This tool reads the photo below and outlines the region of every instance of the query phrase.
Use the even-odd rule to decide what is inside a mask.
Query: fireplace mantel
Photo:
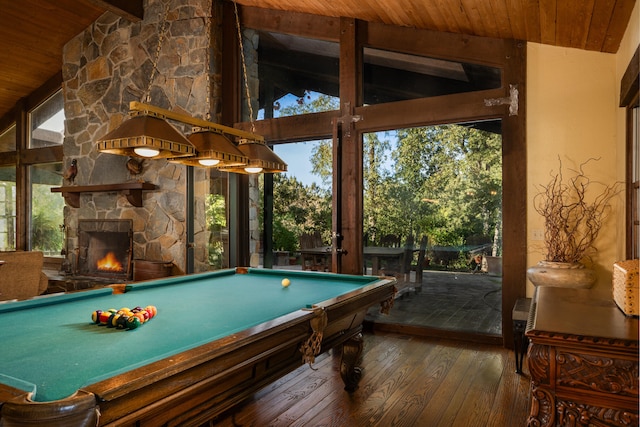
[[[122,192],[132,206],[138,207],[142,207],[142,191],[156,189],[156,185],[148,182],[129,182],[129,183],[95,185],[77,186],[67,186],[50,188],[52,193],[62,193],[66,203],[70,206],[76,208],[80,208],[80,193],[110,192]]]

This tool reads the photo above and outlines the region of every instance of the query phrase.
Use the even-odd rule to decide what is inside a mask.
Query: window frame
[[[640,223],[639,219],[640,187],[640,155],[638,151],[640,132],[638,124],[640,112],[640,45],[639,45],[628,66],[621,80],[620,99],[620,107],[625,107],[625,119],[626,123],[625,136],[625,225],[626,235],[625,250],[627,260],[640,258]]]
[[[520,218],[526,217],[526,43],[520,41],[472,37],[406,28],[342,18],[279,11],[239,5],[240,25],[244,28],[278,32],[340,42],[340,92],[341,110],[262,120],[251,123],[242,120],[242,89],[238,49],[233,39],[237,37],[232,6],[223,11],[229,26],[223,28],[225,44],[223,50],[226,60],[223,66],[223,123],[244,130],[251,130],[263,136],[270,144],[330,138],[333,124],[350,115],[367,117],[349,126],[349,141],[341,140],[340,146],[347,147],[338,158],[351,165],[363,164],[356,159],[362,155],[361,136],[363,132],[381,131],[395,127],[413,127],[453,121],[503,118],[503,157],[508,156],[511,161],[503,164],[504,197],[503,201],[504,219],[503,232],[504,252],[509,259],[504,262],[503,283],[509,284],[503,290],[503,337],[505,345],[512,345],[511,310],[517,298],[525,296],[526,288],[526,230]],[[448,60],[454,60],[502,68],[502,88],[448,97],[443,108],[443,99],[428,98],[367,106],[361,104],[361,54],[363,46]],[[361,268],[362,235],[361,225],[356,224],[362,211],[362,203],[351,205],[347,199],[341,206],[354,206],[347,216],[334,210],[334,215],[339,215],[349,224],[342,224],[341,230],[348,229],[354,238],[342,240],[342,249],[350,254],[347,272]],[[506,106],[501,109],[489,109],[483,101],[508,96],[511,83],[519,90],[519,111],[517,115],[510,115]],[[334,178],[334,202],[336,197],[335,185],[338,179],[351,190],[361,179],[362,169],[350,172],[351,178]],[[239,224],[247,223],[248,209],[239,206],[236,212]],[[457,110],[455,117],[447,117],[448,105],[455,106]],[[249,241],[247,236],[237,235],[240,241]]]
[[[7,114],[0,118],[0,132],[3,132],[15,124],[16,128],[16,151],[0,153],[0,166],[14,166],[16,170],[16,223],[15,250],[30,250],[30,227],[31,207],[29,173],[29,166],[47,163],[63,162],[63,145],[34,148],[29,148],[29,112],[47,100],[57,92],[62,90],[62,75],[60,71],[28,96],[19,100],[13,108]]]

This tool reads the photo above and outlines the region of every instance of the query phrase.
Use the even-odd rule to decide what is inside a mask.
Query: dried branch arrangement
[[[584,168],[588,162],[600,160],[591,158],[579,165],[579,170],[570,170],[574,175],[566,179],[563,172],[561,159],[557,173],[551,172],[551,179],[548,184],[539,186],[539,191],[534,198],[534,208],[544,219],[544,243],[546,251],[545,261],[573,263],[579,262],[597,251],[594,243],[609,212],[611,199],[621,191],[619,183],[608,185],[593,181],[586,175]],[[597,190],[595,198],[589,193]]]

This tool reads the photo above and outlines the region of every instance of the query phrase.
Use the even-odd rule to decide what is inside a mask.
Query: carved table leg
[[[350,392],[356,390],[362,375],[362,371],[361,367],[357,366],[360,362],[363,349],[363,339],[362,334],[358,333],[358,334],[346,341],[343,345],[341,364],[340,368],[341,376],[345,385],[345,390]]]
[[[555,398],[551,392],[533,385],[531,391],[531,397],[532,397],[530,413],[527,422],[527,427],[550,427],[555,425]]]

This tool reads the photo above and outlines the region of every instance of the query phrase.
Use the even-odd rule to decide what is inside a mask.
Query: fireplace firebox
[[[77,262],[77,270],[78,274],[86,276],[125,280],[131,279],[131,270],[133,250],[133,231],[132,220],[78,220],[78,238],[79,246]]]

